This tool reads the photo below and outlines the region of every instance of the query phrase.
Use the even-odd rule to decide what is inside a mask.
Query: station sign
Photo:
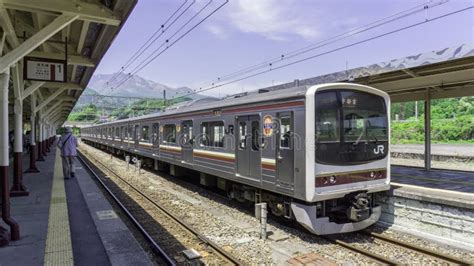
[[[24,79],[27,80],[43,81],[56,82],[66,82],[67,64],[66,60],[48,59],[44,58],[28,57],[24,57]]]

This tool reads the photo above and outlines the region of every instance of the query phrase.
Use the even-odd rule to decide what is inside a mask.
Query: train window
[[[127,139],[131,139],[132,138],[132,134],[133,128],[131,125],[128,126]]]
[[[258,151],[260,147],[259,142],[259,121],[252,121],[251,125],[252,139],[252,150],[257,151]]]
[[[134,128],[133,135],[133,139],[135,140],[139,140],[140,136],[139,131],[139,125],[135,125]]]
[[[149,139],[149,126],[143,126],[142,129],[142,139],[145,141],[149,141],[150,137]]]
[[[317,142],[330,142],[339,141],[340,137],[339,130],[338,115],[339,117],[339,106],[336,91],[325,91],[317,94],[316,99],[316,130],[315,130]]]
[[[176,125],[172,124],[168,124],[170,125],[165,125],[163,131],[164,142],[167,143],[176,143]]]
[[[245,121],[241,121],[240,123],[239,121],[239,129],[238,127],[239,133],[239,149],[246,149],[246,142],[247,126]]]
[[[290,144],[291,142],[290,140],[292,132],[291,131],[291,117],[289,116],[282,116],[280,119],[280,148],[290,148]]]
[[[158,123],[154,123],[152,126],[152,142],[153,144],[157,144],[159,139],[159,125]]]
[[[123,126],[121,128],[121,134],[122,132],[121,137],[122,139],[126,139],[126,135],[127,131],[126,133],[126,128],[127,127]]]
[[[201,125],[201,146],[223,147],[224,145],[224,123],[221,121],[216,121],[212,122],[203,122]]]
[[[120,138],[120,127],[116,127],[115,130],[115,138],[118,139]]]

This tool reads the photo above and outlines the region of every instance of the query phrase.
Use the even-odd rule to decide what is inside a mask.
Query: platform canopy
[[[108,49],[135,5],[137,0],[90,0],[86,1],[76,0],[0,0],[0,65],[0,73],[10,68],[10,74],[13,89],[10,94],[10,106],[14,103],[13,98],[18,99],[18,94],[23,101],[25,115],[31,112],[35,112],[52,123],[60,125],[64,122],[92,76],[96,67]],[[49,60],[65,60],[67,51],[67,65],[64,82],[59,82],[28,80],[24,72],[25,57],[31,57]],[[35,108],[30,108],[30,99],[36,98]],[[34,93],[36,97],[29,97]]]
[[[296,81],[300,85],[313,85],[332,82],[352,82],[371,86],[382,90],[390,94],[392,102],[400,102],[420,100],[424,100],[428,89],[431,99],[448,98],[474,95],[474,44],[464,44],[458,46],[409,56],[402,58],[347,70]],[[295,82],[292,82],[266,88],[270,90],[288,88],[295,86]]]

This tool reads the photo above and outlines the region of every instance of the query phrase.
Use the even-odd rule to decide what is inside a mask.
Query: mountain
[[[189,93],[193,92],[193,90],[187,87],[173,88],[169,86],[149,80],[143,78],[137,75],[133,75],[131,78],[127,79],[128,75],[123,73],[119,74],[98,74],[93,76],[90,81],[85,92],[83,93],[88,93],[88,90],[92,90],[98,93],[98,94],[114,96],[136,97],[155,98],[163,98],[163,93],[166,89],[167,98],[170,99],[177,96],[183,96]],[[197,94],[187,95],[187,97],[194,99],[208,98],[206,96]],[[123,82],[120,86],[117,85]]]

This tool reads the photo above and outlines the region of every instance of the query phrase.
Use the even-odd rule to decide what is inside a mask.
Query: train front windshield
[[[315,97],[315,114],[316,162],[324,164],[340,165],[349,164],[361,164],[376,160],[382,159],[388,154],[388,131],[387,108],[383,97],[376,95],[360,91],[346,89],[348,90],[330,90],[317,92]]]

